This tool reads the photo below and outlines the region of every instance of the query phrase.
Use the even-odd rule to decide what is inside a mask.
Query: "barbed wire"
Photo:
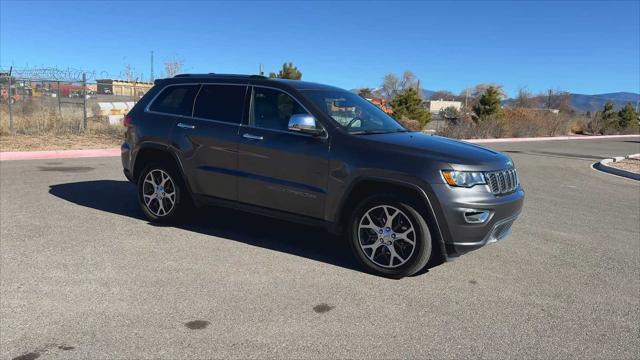
[[[32,68],[24,68],[20,69],[16,68],[12,69],[11,75],[16,78],[21,78],[35,80],[39,80],[75,82],[82,81],[84,73],[86,76],[86,80],[89,81],[106,78],[110,77],[108,72],[104,71],[99,72],[94,70],[87,70],[74,68],[70,67],[62,69],[55,67],[50,67],[40,68],[34,67]],[[0,72],[8,73],[9,69],[3,68]]]

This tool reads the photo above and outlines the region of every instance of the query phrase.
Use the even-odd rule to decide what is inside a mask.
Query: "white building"
[[[453,107],[460,112],[462,105],[463,104],[459,101],[436,100],[430,100],[426,102],[426,106],[428,111],[433,114],[438,114],[441,110],[449,107]]]

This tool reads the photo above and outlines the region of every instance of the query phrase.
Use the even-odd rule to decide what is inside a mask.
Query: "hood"
[[[390,133],[382,134],[360,135],[368,140],[399,147],[406,151],[414,153],[419,152],[427,158],[438,161],[449,163],[455,170],[496,170],[509,167],[510,158],[506,155],[494,150],[473,144],[440,136],[430,135],[419,132],[404,132],[400,133]]]

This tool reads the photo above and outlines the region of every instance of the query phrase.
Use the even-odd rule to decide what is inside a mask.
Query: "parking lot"
[[[602,158],[640,152],[640,138],[487,144],[512,156],[527,194],[523,212],[509,238],[410,278],[391,280],[367,274],[357,268],[345,243],[317,229],[224,209],[208,209],[182,227],[159,227],[145,221],[137,206],[134,187],[123,177],[119,158],[11,161],[0,162],[0,358],[50,358],[416,358],[636,358],[640,358],[640,183],[595,171],[589,165]]]

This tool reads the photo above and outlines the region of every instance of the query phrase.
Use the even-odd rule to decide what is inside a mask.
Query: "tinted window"
[[[196,100],[194,111],[194,116],[202,118],[233,123],[241,123],[242,119],[242,113],[246,86],[222,85],[205,85],[200,91]]]
[[[176,86],[170,86],[165,88],[153,102],[149,109],[152,111],[187,116],[191,116],[194,98],[198,90],[199,86],[195,85],[180,85]]]
[[[264,128],[282,130],[288,130],[288,123],[292,114],[307,114],[307,112],[293,99],[288,95],[280,91],[273,89],[255,87],[253,95],[252,110],[250,114],[250,123],[255,126]]]

